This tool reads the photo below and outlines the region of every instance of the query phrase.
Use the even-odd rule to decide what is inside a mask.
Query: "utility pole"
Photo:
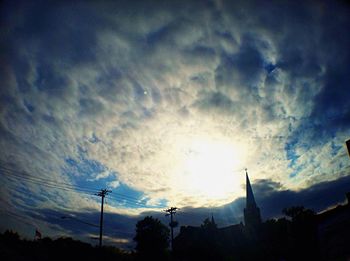
[[[170,221],[169,225],[171,229],[171,248],[173,251],[173,228],[177,226],[178,224],[179,223],[173,220],[173,216],[176,214],[176,210],[178,210],[178,208],[176,207],[172,207],[165,210],[165,212],[169,213],[165,215],[167,216],[171,215],[170,216],[171,221]]]
[[[100,227],[99,244],[100,249],[102,246],[102,242],[103,226],[103,212],[104,200],[105,196],[112,192],[111,190],[104,189],[100,189],[102,190],[96,194],[94,194],[101,197],[101,208],[100,223]]]

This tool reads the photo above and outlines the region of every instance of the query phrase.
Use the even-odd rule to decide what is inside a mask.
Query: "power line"
[[[78,191],[87,194],[95,193],[99,191],[94,189],[84,187],[72,186],[74,185],[67,186],[62,183],[57,182],[53,183],[52,181],[46,181],[48,180],[42,178],[38,178],[31,176],[18,175],[17,173],[12,170],[7,169],[5,170],[4,171],[0,165],[0,168],[7,177],[12,179],[17,182],[18,181],[13,179],[16,177],[17,178],[23,179],[26,181],[36,184],[46,186],[51,188],[55,188],[70,191],[76,192]],[[126,200],[132,200],[132,197],[127,196],[119,193],[117,193],[117,195],[122,197]],[[135,200],[135,202],[139,203],[139,205],[144,205],[140,203]]]
[[[5,167],[0,164],[0,170],[2,170],[13,175],[17,174],[18,176],[17,177],[36,180],[38,181],[42,181],[50,185],[59,185],[69,189],[71,188],[77,190],[84,191],[92,193],[96,193],[99,189],[74,185],[68,183],[58,182],[54,180],[50,180],[42,178],[31,176],[33,175],[25,175],[25,172],[21,172],[16,170]],[[139,203],[139,199],[128,195],[126,195],[119,193],[114,193],[114,194],[119,196],[124,197],[127,199],[133,200],[138,203]]]
[[[153,207],[139,202],[135,201],[137,200],[132,200],[127,198],[121,194],[119,195],[121,196],[115,196],[110,199],[113,200],[115,203],[115,200],[120,200],[125,202],[125,204],[122,204],[118,202],[116,203],[120,206],[125,205],[128,205],[137,208],[137,207],[148,208]],[[60,189],[60,190],[73,192],[79,194],[83,193],[86,196],[91,196],[93,195],[88,192],[80,191],[76,191],[73,189],[63,187],[55,186],[47,184],[44,184],[35,180],[27,179],[24,177],[20,177],[25,179],[25,182],[28,182],[44,186],[55,189]],[[15,177],[8,176],[6,177],[13,182],[17,182],[19,181],[13,178]],[[27,194],[23,191],[19,191],[19,192]]]
[[[41,181],[34,180],[21,177],[22,178],[23,178],[25,182],[33,183],[34,184],[51,188],[56,189],[78,193],[81,193],[91,195],[91,193],[86,191],[82,191],[70,188],[60,186],[52,184],[48,184]],[[20,178],[17,176],[7,176],[8,179],[14,182],[18,182],[19,181],[14,178]]]
[[[57,210],[65,212],[76,212],[76,209],[74,209],[66,207],[63,208],[58,206],[56,202],[51,199],[47,197],[43,198],[38,199],[41,201],[47,202],[47,200],[48,200],[55,204],[52,208],[53,210]],[[17,192],[19,192],[22,194],[30,196],[34,196],[34,194],[30,193],[26,193],[26,192],[21,190],[17,190]],[[8,184],[8,185],[15,189],[18,188],[11,183]],[[28,207],[33,207],[33,205],[28,205],[28,202],[22,202]],[[86,194],[84,195],[85,197],[90,196],[92,199],[93,195],[89,194]],[[72,191],[78,194],[80,194],[80,192]],[[3,202],[5,202],[4,200]]]
[[[62,187],[64,187],[68,189],[74,189],[82,191],[90,192],[92,193],[97,191],[97,189],[95,189],[84,187],[79,186],[66,183],[58,182],[54,180],[50,180],[38,177],[35,177],[29,174],[25,175],[25,172],[22,172],[11,169],[0,165],[0,170],[1,170],[6,174],[10,174],[17,177],[22,178],[29,179],[45,183],[45,184],[54,185],[58,185]]]
[[[161,205],[159,204],[151,206],[144,203],[141,203],[139,199],[133,198],[126,195],[125,195],[118,193],[113,193],[117,195],[111,195],[111,198],[120,199],[127,201],[127,202],[132,204],[136,206],[140,206],[148,208],[157,207],[161,207]]]
[[[39,185],[44,186],[55,189],[59,189],[64,191],[68,191],[80,194],[82,193],[86,195],[86,196],[90,196],[93,195],[89,192],[81,191],[77,191],[74,189],[72,189],[64,187],[56,186],[49,184],[44,183],[34,180],[28,179],[24,177],[19,177],[25,179],[25,182],[28,182]],[[127,205],[130,205],[136,207],[141,207],[148,208],[153,207],[142,203],[135,200],[132,200],[121,194],[111,198],[113,201],[118,200],[124,201]],[[16,177],[8,176],[7,177],[8,179],[13,182],[18,182],[18,180],[14,179]],[[119,203],[118,205],[124,205]],[[21,191],[19,191],[23,193],[25,192]]]
[[[14,178],[14,177],[23,179],[29,182],[36,184],[41,185],[52,188],[59,189],[76,192],[78,191],[87,194],[95,193],[99,190],[95,189],[86,187],[82,187],[65,183],[58,182],[36,177],[23,175],[23,172],[19,172],[15,170],[7,168],[4,167],[0,165],[0,169],[7,177]],[[116,199],[121,199],[129,204],[136,206],[145,207],[147,208],[152,207],[143,203],[140,202],[139,199],[126,195],[119,193],[115,193],[115,196],[111,196]],[[160,207],[160,205],[156,206],[153,206],[154,207]]]
[[[73,190],[78,190],[84,192],[88,192],[90,193],[94,191],[83,189],[73,185],[69,186],[61,184],[58,182],[47,181],[47,180],[30,176],[19,175],[14,172],[12,172],[8,170],[2,170],[2,172],[6,175],[10,177],[15,177],[27,180],[34,182],[40,182],[40,184],[45,184],[45,185],[58,187]]]
[[[72,219],[84,224],[94,227],[99,227],[98,225],[94,224],[88,222],[72,216],[61,216],[61,219],[68,219],[66,218]]]
[[[2,212],[7,215],[12,217],[26,224],[31,226],[36,227],[35,225],[25,220],[26,218],[27,217],[18,214],[11,211],[6,210],[2,209],[0,209],[0,212]]]
[[[36,180],[31,179],[27,177],[20,176],[19,178],[21,178],[25,180],[25,182],[28,182],[33,183],[38,185],[42,185],[50,188],[59,189],[66,191],[72,191],[70,192],[81,193],[73,189],[65,187],[55,186],[54,186],[50,184],[42,183]],[[135,202],[127,198],[122,198],[126,203],[126,204],[135,206],[136,207],[147,207],[147,205],[135,201]],[[14,176],[17,177],[16,175],[11,175],[9,176],[5,176],[9,179],[14,182],[18,182],[18,180],[14,179]],[[22,193],[32,196],[33,195],[29,193],[24,191],[19,191]],[[85,194],[89,196],[91,196],[91,194],[89,192],[81,191]],[[115,197],[112,199],[120,199],[119,197]],[[120,194],[121,196],[123,195],[121,194]]]

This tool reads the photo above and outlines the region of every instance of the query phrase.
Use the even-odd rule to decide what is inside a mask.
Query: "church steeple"
[[[248,175],[247,170],[248,169],[245,169],[246,173],[246,207],[244,210],[244,215],[245,225],[248,226],[253,227],[261,223],[260,209],[258,208],[256,204],[255,199],[253,192]]]
[[[247,168],[246,171],[246,205],[247,209],[249,205],[249,207],[256,207],[256,204],[255,199],[251,186],[247,171]]]

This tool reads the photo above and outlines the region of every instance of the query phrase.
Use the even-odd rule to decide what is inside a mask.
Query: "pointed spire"
[[[254,196],[253,192],[248,175],[247,169],[245,169],[246,173],[246,207],[244,210],[244,214],[245,226],[250,227],[254,227],[259,224],[261,223],[260,209],[257,207]]]
[[[251,186],[248,174],[247,169],[245,169],[246,173],[246,207],[248,208],[252,207],[256,207],[256,204],[253,192]]]
[[[215,224],[215,220],[214,219],[213,214],[212,212],[211,223],[214,224]]]

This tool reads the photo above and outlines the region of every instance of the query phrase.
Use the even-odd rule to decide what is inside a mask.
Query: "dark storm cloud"
[[[302,78],[310,77],[320,80],[320,92],[313,98],[314,105],[311,113],[310,118],[305,118],[301,124],[300,131],[306,127],[312,133],[311,140],[316,140],[328,138],[336,133],[336,131],[348,128],[350,122],[349,115],[350,108],[348,104],[350,97],[349,92],[345,91],[348,87],[349,77],[349,70],[343,68],[350,68],[350,52],[348,47],[350,44],[350,35],[343,30],[350,25],[349,12],[349,6],[339,1],[335,2],[324,1],[318,3],[319,13],[309,8],[297,15],[295,11],[288,14],[293,16],[297,21],[299,26],[291,24],[289,28],[290,32],[279,45],[279,51],[281,55],[281,61],[276,65],[286,70],[295,78]],[[306,84],[301,87],[307,90],[309,86]],[[323,70],[323,76],[320,75]],[[304,97],[307,97],[306,92]]]
[[[260,208],[264,218],[269,218],[282,215],[282,209],[288,207],[300,205],[310,208],[317,212],[321,211],[334,204],[342,202],[346,199],[345,195],[350,189],[350,175],[336,180],[327,182],[322,182],[299,191],[284,189],[280,183],[277,183],[270,180],[259,180],[253,187],[257,203]]]
[[[228,54],[222,55],[220,65],[216,69],[215,80],[216,86],[219,90],[222,88],[239,88],[243,91],[247,88],[252,88],[256,82],[259,76],[263,69],[263,60],[259,51],[254,45],[254,39],[248,35],[243,37],[240,47],[237,54],[229,56]]]
[[[23,1],[16,1],[6,4],[4,10],[10,15],[6,15],[3,22],[6,26],[6,32],[11,38],[6,39],[11,42],[7,46],[11,49],[10,53],[14,53],[20,51],[25,47],[30,49],[33,55],[36,55],[44,61],[48,61],[53,58],[67,64],[83,63],[94,59],[96,40],[95,30],[103,24],[103,20],[97,16],[95,10],[87,6],[84,6],[80,3],[73,3],[53,1],[49,3],[45,1],[35,1],[31,2]],[[77,17],[77,11],[79,11],[79,15]]]
[[[324,210],[330,206],[342,203],[346,200],[345,194],[350,191],[350,175],[337,180],[328,182],[323,182],[309,187],[309,188],[298,191],[289,190],[284,188],[280,183],[269,180],[257,180],[257,183],[252,184],[255,198],[264,220],[283,216],[282,209],[294,206],[303,206],[311,209],[317,212]],[[184,208],[179,211],[177,219],[183,222],[181,225],[198,225],[202,223],[204,219],[213,216],[220,227],[234,224],[244,222],[243,217],[243,210],[245,207],[245,198],[242,197],[235,200],[233,202],[223,206],[210,208]]]
[[[349,91],[344,91],[349,89],[350,77],[350,71],[342,73],[340,67],[336,67],[330,69],[325,76],[325,84],[323,88],[320,93],[316,96],[315,101],[315,107],[313,108],[312,117],[316,119],[316,124],[321,125],[324,129],[328,129],[329,131],[333,132],[338,129],[347,129],[350,124],[350,107],[349,103],[350,97]],[[350,63],[345,63],[340,66],[349,66]],[[350,58],[350,52],[347,51],[346,55]],[[350,38],[349,36],[348,44],[350,44]]]
[[[93,238],[98,238],[99,232],[99,221],[100,213],[95,211],[87,212],[61,211],[49,209],[42,209],[36,214],[30,213],[29,215],[41,220],[54,224],[64,233],[67,231],[82,240],[97,244],[98,243],[90,240]],[[116,245],[116,242],[108,240],[108,238],[125,239],[129,240],[129,242],[125,242],[122,246],[124,248],[134,248],[133,240],[136,223],[140,217],[136,217],[105,212],[104,215],[104,233],[105,239],[103,243]]]

